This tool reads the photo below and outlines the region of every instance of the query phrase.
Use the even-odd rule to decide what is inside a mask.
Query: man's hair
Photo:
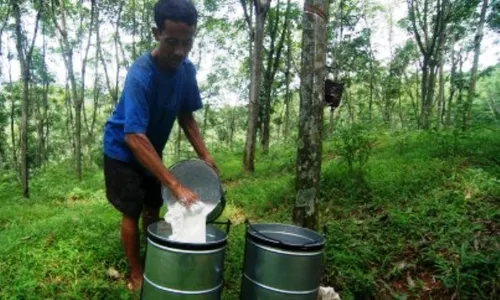
[[[196,9],[193,3],[189,0],[159,0],[154,7],[154,18],[158,29],[162,31],[166,20],[177,22],[184,22],[190,26],[197,25],[198,14]]]

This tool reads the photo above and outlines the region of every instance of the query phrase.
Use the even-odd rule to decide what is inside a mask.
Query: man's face
[[[195,26],[190,26],[185,23],[166,20],[164,23],[163,30],[155,29],[154,32],[155,40],[159,42],[159,58],[161,64],[169,68],[176,69],[186,57],[192,48],[195,32]]]

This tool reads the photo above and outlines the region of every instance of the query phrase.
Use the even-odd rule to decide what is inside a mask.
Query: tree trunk
[[[262,146],[264,154],[268,152],[270,139],[270,128],[273,82],[281,61],[281,56],[287,34],[291,4],[291,0],[288,0],[284,17],[285,17],[281,33],[277,45],[275,45],[276,38],[278,34],[280,10],[279,12],[280,3],[279,0],[275,10],[277,11],[275,21],[271,31],[271,41],[264,78],[264,86],[263,111],[262,115],[263,117]]]
[[[355,123],[354,110],[352,106],[350,94],[347,89],[346,90],[344,93],[344,100],[347,105],[348,110],[349,118],[350,125],[354,125]]]
[[[90,126],[86,114],[85,102],[82,103],[82,109],[84,118],[85,126],[87,130],[87,138],[88,142],[87,144],[90,162],[92,162],[92,155],[91,155],[95,124],[97,116],[97,113],[99,105],[100,89],[98,71],[98,59],[99,55],[97,50],[95,54],[94,65],[94,79],[93,98],[92,117],[91,115]]]
[[[231,115],[229,133],[229,148],[232,152],[233,148],[233,142],[234,134],[236,127],[236,119],[235,112],[236,108],[231,108]]]
[[[423,129],[428,129],[429,127],[428,121],[429,117],[429,108],[427,104],[427,97],[428,93],[427,92],[429,72],[428,65],[428,58],[424,57],[424,61],[422,67],[422,75],[420,97],[421,95],[421,109],[420,116],[421,118],[420,123]]]
[[[181,126],[177,123],[177,131],[175,144],[175,148],[174,150],[176,159],[179,160],[180,158],[181,141],[182,135],[182,130]]]
[[[37,135],[36,158],[36,165],[37,167],[41,167],[43,162],[43,153],[44,147],[43,143],[44,137],[44,129],[43,124],[44,126],[44,121],[42,115],[42,108],[41,106],[43,105],[42,101],[38,100],[39,96],[35,90],[36,104],[37,115],[36,126]],[[42,88],[46,87],[43,83]],[[44,90],[45,89],[42,89],[42,94]],[[41,96],[43,97],[43,93]]]
[[[261,142],[262,150],[264,154],[268,153],[269,147],[270,124],[271,106],[271,98],[273,77],[272,79],[274,54],[276,47],[275,43],[277,35],[280,16],[279,10],[280,6],[280,0],[277,0],[276,11],[274,19],[270,21],[269,29],[270,43],[267,53],[266,63],[266,67],[263,71],[263,91],[261,99],[260,112],[261,123],[259,127],[261,130]]]
[[[208,122],[209,113],[210,105],[206,103],[205,108],[203,122],[202,130],[202,134],[206,139],[206,133]]]
[[[444,108],[446,117],[445,118],[445,127],[450,128],[451,124],[452,104],[456,89],[456,75],[457,61],[455,51],[453,47],[452,46],[451,54],[452,65],[450,77],[450,92],[448,96],[446,107]],[[453,41],[452,45],[455,43]]]
[[[416,123],[417,121],[417,128],[420,129],[421,129],[422,126],[421,121],[421,117],[419,113],[420,110],[418,108],[418,99],[420,99],[420,95],[419,93],[423,84],[423,83],[418,80],[419,76],[420,76],[419,73],[418,67],[417,66],[415,76],[416,74],[415,95],[415,106],[414,104]]]
[[[434,88],[436,77],[436,69],[439,52],[445,36],[447,24],[451,19],[449,16],[452,5],[449,0],[437,1],[435,9],[429,9],[429,0],[424,0],[424,5],[423,9],[419,7],[417,0],[407,0],[408,5],[409,17],[414,35],[420,52],[423,57],[422,69],[421,102],[421,125],[423,129],[428,130],[432,119],[432,111],[434,99]],[[434,12],[436,15],[428,15]],[[428,31],[432,26],[432,32]],[[434,24],[430,24],[431,20]]]
[[[49,124],[48,115],[48,106],[49,108],[48,100],[48,96],[50,84],[48,79],[48,75],[46,59],[46,49],[47,45],[45,37],[46,37],[45,30],[42,31],[43,35],[43,71],[44,75],[43,82],[43,94],[42,111],[41,134],[42,135],[41,148],[40,150],[42,154],[42,163],[48,159],[47,151],[48,135],[47,137]]]
[[[401,97],[401,94],[399,94],[398,97],[398,110],[401,126],[401,128],[404,128],[405,126],[404,118],[403,113]]]
[[[250,99],[248,109],[248,121],[244,157],[244,170],[250,172],[254,172],[255,167],[254,166],[256,143],[256,138],[259,108],[259,98],[261,85],[260,84],[262,64],[264,29],[265,20],[270,4],[270,0],[255,0],[256,20],[256,25],[254,47],[252,62],[252,71],[250,93]]]
[[[297,151],[296,184],[296,197],[293,218],[295,224],[315,230],[319,227],[319,213],[318,208],[320,193],[320,181],[322,146],[322,135],[325,81],[326,69],[327,27],[329,0],[305,0],[303,20],[301,84],[299,127],[299,139]]]
[[[102,48],[102,43],[100,35],[99,25],[100,23],[99,12],[99,8],[97,5],[96,10],[96,47],[99,54],[99,58],[101,62],[104,72],[106,83],[108,90],[109,93],[113,101],[113,106],[117,104],[118,100],[117,88],[116,87],[112,87],[108,69],[107,64],[104,58],[104,52]],[[117,72],[119,72],[118,69]]]
[[[444,97],[445,97],[444,92],[444,49],[442,49],[440,53],[439,64],[439,82],[438,103],[438,113],[437,124],[437,128],[439,128],[443,122],[443,117],[445,104]]]
[[[29,49],[24,43],[26,37],[23,35],[21,21],[21,13],[18,1],[12,1],[12,10],[14,14],[15,20],[16,46],[18,54],[18,58],[20,65],[22,84],[22,110],[21,133],[21,171],[22,191],[24,198],[29,198],[29,166],[27,149],[28,151],[28,137],[29,91],[31,60],[35,42],[38,30],[38,26],[40,18],[40,11],[37,13],[34,32]]]
[[[114,94],[117,99],[118,99],[119,89],[119,80],[120,68],[119,47],[119,31],[121,19],[122,11],[123,11],[124,1],[120,1],[120,2],[116,24],[114,36],[115,60],[116,65],[115,82],[114,88],[115,88]]]
[[[52,9],[52,16],[53,22],[60,34],[60,43],[63,50],[63,56],[71,86],[71,96],[75,112],[74,120],[75,122],[75,155],[76,171],[78,180],[81,181],[82,177],[82,171],[81,160],[82,156],[81,145],[81,112],[82,102],[78,95],[78,90],[77,83],[74,71],[73,58],[73,47],[70,42],[68,36],[66,14],[67,13],[65,1],[60,1],[58,6],[60,7],[60,16],[58,16],[57,17],[53,6]],[[62,24],[59,24],[57,20],[59,18]]]
[[[481,11],[480,18],[476,34],[474,40],[474,57],[473,64],[471,72],[471,77],[467,97],[465,111],[466,114],[462,129],[465,131],[470,128],[472,108],[473,100],[475,96],[478,67],[482,39],[487,7],[488,7],[488,0],[483,0],[483,3]]]
[[[81,73],[81,86],[79,95],[80,97],[76,103],[75,101],[75,113],[77,116],[80,115],[80,117],[77,117],[77,122],[79,122],[80,124],[77,128],[77,139],[81,140],[81,112],[83,111],[84,121],[86,125],[85,97],[85,80],[86,68],[88,60],[88,56],[93,32],[93,28],[95,20],[95,16],[96,0],[91,0],[91,10],[89,30],[88,38],[84,56],[82,64]],[[90,147],[91,149],[90,143],[92,142],[89,138],[87,141],[88,145],[90,155]],[[78,176],[81,181],[81,170]],[[80,118],[80,121],[78,121],[78,118]]]
[[[291,28],[290,24],[287,31],[287,53],[286,64],[285,79],[286,83],[285,92],[285,105],[284,128],[284,137],[285,143],[289,136],[290,109],[291,95],[290,89],[291,75],[291,64],[292,56],[291,49],[292,51]]]
[[[71,106],[71,102],[70,89],[69,78],[66,78],[65,93],[65,105],[67,118],[66,119],[66,131],[70,142],[72,147],[72,154],[74,158],[76,155],[76,148],[75,133],[74,135],[75,130],[74,127],[73,114]]]
[[[9,83],[9,96],[11,100],[10,113],[10,125],[11,137],[12,153],[13,165],[15,169],[18,169],[17,144],[16,146],[15,122],[15,109],[16,107],[15,102],[15,98],[12,94],[13,81],[12,80],[12,56],[10,52],[8,54],[8,61]]]
[[[433,62],[431,62],[432,58],[424,58],[422,69],[422,75],[421,98],[422,105],[421,114],[421,124],[423,129],[428,130],[430,127],[432,116],[432,111],[434,99],[434,94],[436,75],[436,64]]]
[[[459,66],[457,84],[458,93],[457,100],[457,106],[455,122],[455,128],[459,128],[460,124],[460,120],[462,123],[465,118],[465,109],[463,101],[464,78],[463,69],[464,60],[462,51],[457,55],[459,55],[458,62]]]
[[[373,63],[373,59],[374,59],[373,57],[370,61],[370,81],[369,100],[369,122],[372,123],[373,113],[373,98],[374,82],[374,78]]]
[[[329,132],[330,136],[334,136],[333,135],[335,131],[335,111],[337,110],[332,107],[329,112]]]

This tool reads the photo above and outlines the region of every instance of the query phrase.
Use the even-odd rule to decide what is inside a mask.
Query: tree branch
[[[37,14],[36,18],[35,27],[32,39],[31,44],[28,51],[26,58],[27,66],[26,66],[28,69],[29,70],[31,66],[31,60],[34,48],[34,46],[38,31],[39,27],[39,23],[41,16],[41,11],[43,10],[42,5],[42,1],[40,1],[40,7]]]
[[[91,43],[92,33],[93,33],[93,29],[95,18],[95,8],[96,0],[91,0],[91,17],[89,28],[89,33],[84,58],[82,64],[82,79],[81,88],[82,100],[81,98],[82,103],[84,102],[85,84],[85,79],[86,67],[88,59],[88,55]]]
[[[429,51],[429,52],[432,56],[434,52],[437,44],[441,44],[443,39],[444,39],[444,35],[446,27],[446,23],[444,9],[445,11],[446,6],[445,1],[446,3],[449,1],[445,0],[441,1],[442,0],[438,0],[437,5],[437,9],[436,22],[434,30],[434,33],[431,45]]]
[[[115,98],[118,98],[119,82],[120,65],[120,61],[118,53],[118,49],[119,29],[124,3],[124,1],[121,1],[120,4],[116,24],[114,42],[115,40],[115,54],[116,68],[115,85],[115,89],[114,94],[115,92]]]
[[[254,36],[254,31],[252,25],[252,21],[249,16],[247,8],[247,1],[245,0],[240,0],[240,2],[243,8],[244,12],[245,19],[248,27],[250,37],[253,42]],[[249,0],[252,1],[254,0]]]
[[[428,5],[428,0],[424,0],[423,22],[423,24],[421,21],[421,26],[423,30],[425,42],[426,47],[428,47],[429,43],[428,29],[428,10],[429,12]],[[416,1],[416,6],[418,12],[418,0],[414,0]]]
[[[271,78],[275,78],[274,77],[277,71],[280,61],[282,51],[284,44],[287,28],[288,30],[289,18],[290,11],[291,5],[291,1],[289,0],[287,2],[287,6],[285,14],[285,21],[284,19],[283,29],[281,34],[280,39],[278,42],[278,46],[277,51],[272,70]]]
[[[417,0],[407,0],[409,13],[410,20],[412,24],[413,30],[414,31],[418,46],[423,54],[426,54],[426,49],[422,43],[422,39],[417,27],[416,20],[416,13],[417,9],[415,6],[415,1]]]

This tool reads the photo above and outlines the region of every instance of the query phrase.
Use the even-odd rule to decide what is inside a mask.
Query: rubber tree
[[[295,206],[293,212],[293,222],[301,226],[317,230],[319,223],[318,205],[319,199],[322,145],[322,135],[325,81],[326,73],[327,27],[329,0],[305,0],[304,7],[301,64],[301,80],[299,126],[299,137],[297,145],[296,182],[296,193]]]

